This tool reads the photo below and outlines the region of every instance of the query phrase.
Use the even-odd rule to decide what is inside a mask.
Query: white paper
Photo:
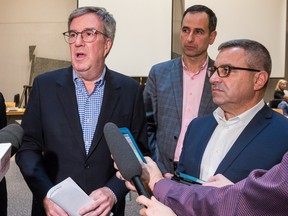
[[[64,180],[50,189],[47,194],[47,197],[50,199],[66,211],[69,215],[74,216],[79,216],[78,211],[85,205],[93,201],[73,180],[72,178],[68,177],[68,178]]]
[[[0,181],[1,181],[7,172],[10,166],[11,149],[11,143],[0,143]]]

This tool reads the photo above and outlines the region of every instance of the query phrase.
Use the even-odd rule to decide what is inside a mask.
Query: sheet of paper
[[[11,143],[0,143],[0,181],[1,181],[7,172],[10,166],[11,149]]]
[[[72,178],[68,177],[68,178],[64,180],[50,189],[47,194],[47,197],[65,210],[69,215],[74,216],[79,216],[78,211],[86,204],[93,201],[73,180]]]

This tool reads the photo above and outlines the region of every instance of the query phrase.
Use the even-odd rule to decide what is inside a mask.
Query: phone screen
[[[144,157],[141,152],[132,135],[128,129],[126,128],[120,128],[120,132],[122,133],[126,140],[129,144],[137,158],[140,162],[142,162],[146,163],[146,159],[145,161]]]
[[[178,176],[182,178],[190,181],[193,182],[200,184],[206,183],[205,182],[205,181],[189,175],[182,173],[177,173],[180,175]]]

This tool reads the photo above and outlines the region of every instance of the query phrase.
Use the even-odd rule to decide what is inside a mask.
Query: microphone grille
[[[137,176],[141,176],[142,172],[142,169],[140,164],[137,158],[129,144],[126,140],[122,133],[118,130],[120,129],[113,123],[109,122],[105,124],[104,129],[104,135],[107,142],[107,144],[115,162],[121,174],[126,180],[130,180],[134,177]]]
[[[0,143],[6,142],[10,142],[12,145],[13,146],[18,149],[21,143],[22,143],[22,139],[24,131],[23,131],[22,127],[18,124],[10,124],[0,130],[0,135],[1,133],[0,139]]]

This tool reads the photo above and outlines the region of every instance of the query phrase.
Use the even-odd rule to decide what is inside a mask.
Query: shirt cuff
[[[111,192],[113,196],[115,201],[114,204],[114,206],[117,202],[117,198],[115,194],[109,187],[104,187],[106,188]]]

